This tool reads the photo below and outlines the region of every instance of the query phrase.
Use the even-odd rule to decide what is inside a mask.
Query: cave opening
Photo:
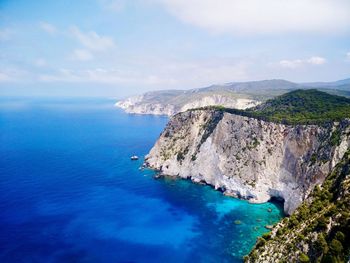
[[[279,208],[281,215],[283,215],[283,217],[287,216],[284,212],[284,205],[285,201],[283,197],[279,196],[272,196],[269,200],[268,202],[270,202],[274,204]]]

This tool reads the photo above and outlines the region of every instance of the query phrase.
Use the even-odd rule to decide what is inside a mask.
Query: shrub
[[[317,159],[317,154],[315,153],[313,153],[310,159],[310,165],[312,165],[316,163]]]
[[[256,260],[258,257],[257,251],[254,250],[251,254],[251,258],[254,260]]]
[[[305,239],[305,236],[299,233],[297,234],[297,238],[300,242],[301,241]]]
[[[332,146],[339,146],[341,141],[341,135],[339,130],[338,129],[336,130],[332,133],[330,141]]]
[[[335,239],[339,240],[340,242],[344,242],[345,240],[345,236],[343,232],[339,231],[338,231],[335,236]]]
[[[185,159],[185,157],[183,153],[182,152],[178,152],[177,157],[177,161],[181,162],[181,161]]]
[[[302,253],[299,255],[299,261],[305,263],[310,262],[310,260],[308,256],[306,254]]]
[[[252,148],[256,148],[260,143],[257,138],[254,138],[252,144]]]
[[[259,237],[256,243],[256,247],[258,248],[264,246],[266,244],[266,240],[264,238],[260,237],[260,239]]]
[[[316,249],[325,254],[326,253],[328,252],[328,245],[326,240],[323,234],[321,233],[318,237],[316,244]]]
[[[277,230],[277,235],[280,236],[284,234],[284,230],[281,228]]]
[[[343,247],[341,242],[339,240],[335,239],[333,239],[330,245],[330,251],[332,254],[337,256],[337,255],[341,254],[342,250],[343,252]]]
[[[319,219],[316,229],[317,227],[317,230],[323,230],[327,228],[327,226],[328,222],[329,222],[327,218],[323,216],[322,215]]]
[[[298,221],[295,216],[296,215],[293,215],[290,217],[289,224],[291,228],[298,225],[299,222]]]
[[[263,234],[262,237],[263,238],[266,240],[269,240],[271,237],[271,232],[270,232]]]

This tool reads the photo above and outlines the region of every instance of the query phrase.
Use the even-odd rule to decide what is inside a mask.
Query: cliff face
[[[327,175],[343,156],[350,144],[350,120],[345,120],[340,123],[334,123],[323,127],[312,125],[289,126],[272,123],[215,110],[191,110],[173,116],[153,148],[146,157],[146,163],[152,168],[159,170],[161,174],[191,179],[195,182],[204,182],[222,190],[225,194],[247,199],[252,202],[265,202],[274,197],[284,199],[284,211],[290,215],[305,199],[316,184],[321,184]]]
[[[156,101],[149,99],[144,95],[133,97],[118,102],[114,105],[123,109],[128,113],[145,114],[162,115],[166,115],[171,116],[177,113],[185,111],[189,109],[202,107],[209,106],[220,105],[231,108],[244,109],[255,106],[260,102],[251,99],[234,97],[226,95],[220,94],[211,94],[201,95],[185,94],[180,98],[176,98],[172,100]]]
[[[175,109],[174,105],[158,103],[145,102],[144,100],[144,96],[142,94],[141,96],[137,96],[133,97],[120,101],[119,101],[114,105],[116,106],[123,109],[126,113],[145,114],[162,115],[166,115],[170,116],[174,114],[175,114]]]

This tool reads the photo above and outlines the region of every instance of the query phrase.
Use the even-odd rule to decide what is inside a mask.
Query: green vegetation
[[[258,239],[255,246],[256,246],[256,248],[262,247],[266,244],[266,240],[262,237],[258,238]]]
[[[317,157],[318,157],[316,153],[313,153],[310,159],[310,166],[314,165],[316,163],[317,159]]]
[[[304,263],[309,262],[310,262],[310,260],[308,256],[303,253],[301,253],[299,257],[299,261]]]
[[[181,161],[185,159],[184,153],[182,152],[178,152],[177,157],[177,161]]]
[[[266,103],[251,110],[249,110],[258,116],[274,121],[293,124],[298,123],[320,122],[329,121],[340,120],[350,116],[350,99],[339,96],[331,95],[327,93],[312,89],[313,90],[296,90],[267,101]]]
[[[189,150],[188,146],[182,151],[177,152],[176,157],[178,162],[182,163],[182,162],[185,158],[185,157],[187,154]]]
[[[333,95],[313,89],[307,90],[295,90],[272,99],[268,100],[264,103],[256,107],[246,110],[230,109],[219,106],[207,107],[205,108],[214,109],[239,115],[285,124],[295,125],[296,124],[318,124],[341,120],[350,117],[350,98]],[[334,143],[337,143],[337,132],[334,135]]]
[[[341,139],[341,133],[339,129],[335,130],[332,134],[331,139],[331,145],[334,146],[339,146]]]
[[[247,147],[249,150],[254,149],[260,144],[260,143],[257,138],[253,138],[250,146],[249,144]]]

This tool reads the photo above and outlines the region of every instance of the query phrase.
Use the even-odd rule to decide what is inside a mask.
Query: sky
[[[296,82],[333,81],[350,77],[350,0],[140,0],[61,0],[57,1],[37,0],[0,0],[0,96],[93,96],[122,97],[138,94],[149,90],[198,88],[221,83],[269,79],[284,79]]]

